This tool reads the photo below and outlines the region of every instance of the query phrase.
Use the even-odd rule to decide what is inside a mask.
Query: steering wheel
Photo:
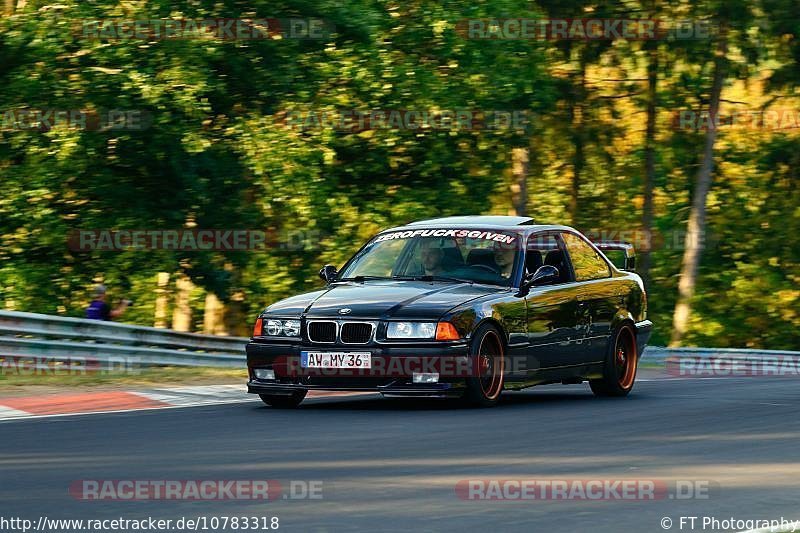
[[[473,264],[469,266],[472,268],[476,268],[484,270],[496,275],[499,275],[500,273],[499,269],[495,269],[495,268],[489,265],[483,264]]]

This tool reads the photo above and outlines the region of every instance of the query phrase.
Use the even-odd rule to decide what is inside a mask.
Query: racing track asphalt
[[[546,386],[508,395],[496,409],[471,410],[437,402],[369,397],[312,400],[296,411],[275,410],[254,402],[187,408],[0,422],[0,516],[98,519],[197,516],[279,516],[280,531],[436,531],[659,532],[662,517],[670,517],[677,532],[679,516],[755,519],[800,518],[800,388],[796,379],[774,378],[660,379],[640,380],[629,399],[595,399],[586,385]],[[480,479],[630,479],[711,481],[708,499],[639,501],[479,501],[458,499],[454,487],[459,480]],[[67,493],[71,482],[85,479],[207,480],[250,479],[319,480],[323,482],[323,500],[233,501],[77,501]]]

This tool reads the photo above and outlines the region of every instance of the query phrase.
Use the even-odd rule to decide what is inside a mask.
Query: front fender
[[[490,322],[500,330],[504,337],[507,345],[526,341],[527,315],[525,300],[515,296],[509,291],[502,295],[470,302],[452,309],[441,318],[452,323],[465,340],[470,340],[473,333],[483,322]]]

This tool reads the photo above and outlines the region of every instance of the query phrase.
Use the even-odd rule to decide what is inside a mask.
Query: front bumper
[[[457,398],[463,396],[463,385],[452,383],[424,384],[415,384],[408,381],[397,380],[389,383],[361,387],[344,384],[317,385],[305,384],[271,383],[252,379],[248,383],[248,392],[258,394],[288,396],[298,391],[305,391],[320,390],[329,391],[378,392],[385,396],[445,398]]]
[[[467,344],[463,342],[428,344],[412,344],[328,345],[251,342],[246,347],[249,375],[248,392],[256,394],[279,395],[290,395],[295,392],[317,390],[378,392],[387,396],[412,396],[445,398],[462,396],[464,388],[464,377],[468,374],[470,361]],[[372,368],[368,370],[338,370],[304,369],[300,367],[300,351],[338,351],[371,352]],[[437,372],[441,375],[438,383],[413,383],[414,371],[427,372]],[[255,378],[253,368],[273,369],[275,380],[263,380]]]

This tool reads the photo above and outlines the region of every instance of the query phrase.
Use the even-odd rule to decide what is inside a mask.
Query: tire
[[[628,395],[634,386],[638,364],[639,357],[634,329],[630,324],[625,324],[616,329],[609,342],[605,364],[602,378],[589,381],[591,389],[595,395],[603,397],[624,397]]]
[[[277,395],[259,394],[259,396],[264,403],[274,408],[283,409],[292,409],[298,407],[305,397],[308,391],[297,391],[289,395]]]
[[[491,407],[496,405],[503,390],[505,359],[504,346],[500,332],[493,326],[486,324],[476,330],[470,347],[471,367],[476,376],[466,378],[466,390],[463,398],[469,405],[481,407]]]

